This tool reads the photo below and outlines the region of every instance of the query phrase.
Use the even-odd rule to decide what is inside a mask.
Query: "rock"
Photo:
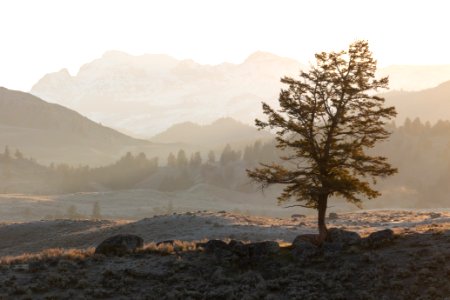
[[[365,245],[372,248],[377,248],[389,243],[393,241],[394,239],[394,234],[392,230],[390,229],[387,229],[383,230],[371,233],[366,239],[365,241]]]
[[[322,249],[324,253],[325,257],[333,257],[338,254],[343,250],[343,245],[339,243],[325,242],[324,243],[322,246]]]
[[[279,243],[272,241],[268,241],[245,244],[240,241],[231,240],[228,244],[221,240],[211,240],[204,244],[205,253],[213,254],[219,261],[233,261],[240,260],[244,263],[251,263],[252,259],[257,259],[278,254],[280,250]]]
[[[318,256],[322,253],[321,249],[314,244],[316,237],[316,235],[310,235],[306,234],[308,235],[300,235],[295,238],[292,244],[292,248],[293,248],[291,252],[294,258],[302,261],[307,260],[313,257]]]
[[[228,262],[232,261],[236,259],[236,256],[233,252],[231,247],[225,242],[221,240],[210,240],[205,244],[204,248],[206,253],[213,254],[217,260],[217,261],[222,262]]]
[[[296,244],[301,244],[299,243],[307,242],[316,245],[317,243],[317,235],[313,234],[301,234],[296,237],[292,243],[293,246],[295,247]]]
[[[250,256],[250,250],[248,244],[245,244],[239,241],[231,240],[229,244],[230,247],[232,252],[240,258],[249,258]]]
[[[355,245],[359,245],[360,244],[362,240],[358,233],[337,228],[329,228],[328,231],[327,241],[332,243],[336,243],[339,244],[344,247]]]
[[[231,240],[228,244],[231,248],[238,247],[243,245],[245,244],[240,241],[235,240]]]
[[[138,249],[143,247],[143,239],[137,235],[127,234],[120,234],[108,238],[102,242],[96,247],[95,252],[96,254],[113,255],[122,255],[128,253],[134,252]]]
[[[339,219],[338,214],[333,212],[330,212],[328,218],[330,220],[335,220]]]
[[[165,240],[163,241],[158,242],[157,241],[156,246],[165,245],[172,245],[173,247],[174,243],[174,240]]]
[[[280,252],[280,248],[278,243],[273,241],[265,241],[261,242],[253,243],[245,245],[248,247],[249,251],[249,256],[252,257],[257,257],[275,255],[279,253]]]
[[[295,214],[291,215],[292,220],[293,219],[297,219],[307,217],[305,215],[301,214]]]
[[[210,240],[204,244],[204,248],[207,253],[213,253],[217,251],[218,250],[229,250],[229,245],[225,242],[221,240]]]
[[[441,214],[439,213],[432,212],[429,214],[429,218],[432,219],[440,218],[441,216]]]

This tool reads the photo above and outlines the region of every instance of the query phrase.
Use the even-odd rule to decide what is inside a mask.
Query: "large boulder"
[[[236,257],[231,248],[227,243],[221,240],[210,240],[204,244],[204,246],[205,252],[214,255],[217,260],[223,262],[230,262],[236,259]]]
[[[205,252],[210,253],[214,253],[218,251],[227,250],[231,249],[230,248],[229,245],[225,242],[221,240],[210,240],[204,244],[204,246]]]
[[[239,258],[248,258],[249,256],[249,249],[248,244],[244,244],[243,242],[234,240],[232,240],[228,243],[228,247],[229,245],[231,251]]]
[[[95,254],[112,255],[122,255],[134,252],[138,249],[143,248],[143,239],[137,235],[127,234],[120,234],[113,236],[106,239],[97,246],[95,250]]]
[[[395,238],[394,233],[391,229],[384,229],[386,230],[377,231],[372,233],[365,239],[364,243],[366,247],[374,248],[378,248],[387,244],[391,243],[394,239]]]
[[[240,241],[232,240],[228,243],[221,240],[211,240],[202,245],[206,253],[213,254],[218,260],[223,261],[240,261],[250,263],[254,260],[259,260],[259,259],[278,254],[280,252],[280,248],[278,243],[273,241],[267,241],[251,243],[245,244]]]
[[[306,216],[302,214],[292,214],[291,217],[292,219],[296,219],[305,218]]]
[[[429,214],[429,218],[432,219],[440,218],[442,215],[443,214],[439,213],[432,212]]]
[[[278,243],[274,241],[262,241],[264,242],[259,242],[247,244],[249,255],[251,257],[258,257],[275,255],[279,253],[280,252],[280,248]]]
[[[361,243],[362,239],[358,233],[337,228],[330,228],[329,230],[328,228],[327,242],[340,245],[342,247],[346,247],[355,245],[359,245]]]
[[[317,235],[309,234],[304,234],[296,237],[292,243],[292,252],[291,250],[292,255],[296,260],[303,261],[308,260],[314,257],[318,256],[322,254],[322,250],[318,246],[316,243],[317,239]]]

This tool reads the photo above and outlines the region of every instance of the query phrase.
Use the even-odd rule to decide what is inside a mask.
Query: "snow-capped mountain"
[[[164,54],[150,54],[135,56],[115,51],[105,53],[102,57],[82,66],[76,75],[72,77],[66,69],[46,75],[32,87],[31,93],[49,101],[69,107],[98,122],[136,136],[148,138],[167,129],[174,124],[185,122],[193,122],[201,124],[208,124],[219,118],[231,117],[247,124],[253,124],[254,119],[261,116],[261,100],[276,106],[279,91],[282,86],[279,79],[284,76],[297,76],[300,70],[307,67],[293,59],[281,57],[265,52],[255,52],[240,64],[225,63],[217,65],[203,65],[190,60],[178,60]],[[392,66],[380,70],[379,75],[390,75],[390,90],[416,90],[433,87],[442,82],[450,79],[450,66]]]
[[[179,61],[165,55],[150,55],[134,56],[119,52],[106,52],[103,57],[83,66],[75,77],[64,70],[46,75],[32,88],[31,93],[49,101],[69,107],[103,124],[130,132],[142,137],[149,137],[162,131],[177,123],[189,121],[203,124],[212,122],[220,117],[231,117],[247,123],[253,123],[254,118],[260,115],[260,101],[274,102],[281,86],[279,79],[285,75],[295,76],[302,66],[294,60],[280,57],[269,53],[257,52],[251,55],[241,64],[202,65],[190,60]]]

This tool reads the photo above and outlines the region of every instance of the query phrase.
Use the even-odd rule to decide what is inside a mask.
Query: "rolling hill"
[[[59,105],[48,103],[30,94],[0,87],[0,147],[19,148],[22,152],[43,162],[56,162],[100,164],[112,161],[129,147],[144,146],[150,143],[132,138],[112,129],[96,123],[74,111]]]
[[[264,140],[274,138],[268,131],[259,131],[254,127],[245,124],[230,118],[221,118],[208,125],[200,125],[195,123],[189,122],[180,123],[173,126],[161,133],[151,138],[151,141],[161,143],[177,143],[190,144],[213,148],[221,147],[226,143],[245,146],[255,140]]]
[[[395,91],[386,93],[381,96],[385,97],[387,105],[394,105],[396,108],[398,113],[397,120],[402,123],[408,116],[411,119],[418,117],[423,121],[429,121],[433,123],[439,120],[450,120],[450,81],[447,81],[433,88],[419,91],[408,92],[404,91]]]

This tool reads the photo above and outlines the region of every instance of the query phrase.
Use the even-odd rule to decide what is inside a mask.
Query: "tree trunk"
[[[325,221],[327,205],[328,195],[324,194],[325,195],[320,195],[318,201],[318,226],[319,232],[318,243],[321,244],[326,240],[327,236],[327,229]]]

